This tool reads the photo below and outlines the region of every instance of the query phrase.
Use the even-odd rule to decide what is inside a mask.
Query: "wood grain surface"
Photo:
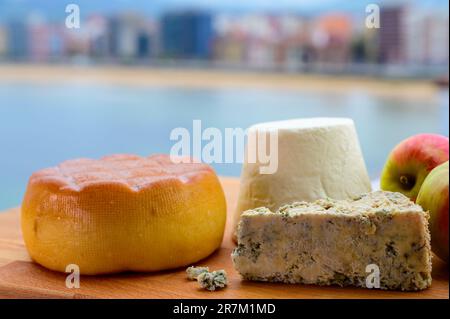
[[[434,298],[449,299],[448,266],[437,258],[433,258],[433,283],[431,288],[421,292],[406,292],[374,290],[357,288],[323,287],[308,285],[295,285],[266,283],[243,281],[233,268],[230,255],[234,245],[231,239],[231,230],[228,226],[221,248],[208,258],[198,263],[198,265],[206,265],[213,269],[225,269],[229,276],[229,286],[225,289],[215,292],[211,292],[200,289],[197,283],[186,279],[185,269],[152,273],[127,273],[111,276],[82,276],[80,289],[68,289],[65,285],[66,275],[47,270],[31,261],[26,251],[20,231],[20,212],[17,207],[0,214],[0,298],[253,298],[299,298],[303,299],[320,298]],[[231,224],[230,220],[232,211],[236,202],[239,183],[237,179],[229,178],[221,178],[226,193],[228,208],[228,216],[227,225]]]

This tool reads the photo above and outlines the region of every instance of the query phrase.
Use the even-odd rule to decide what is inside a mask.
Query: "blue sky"
[[[312,14],[327,11],[347,11],[364,14],[364,9],[367,4],[371,3],[386,4],[404,2],[411,2],[421,6],[448,9],[448,1],[444,0],[353,0],[242,0],[127,0],[117,0],[113,1],[99,0],[69,0],[65,1],[57,0],[0,0],[0,18],[13,17],[19,17],[31,11],[37,11],[42,13],[51,18],[58,18],[63,15],[65,6],[70,3],[74,3],[80,6],[82,14],[88,14],[93,12],[97,12],[107,14],[125,10],[134,10],[150,15],[156,15],[167,10],[194,8],[205,9],[213,11],[240,12],[253,12],[257,11],[274,12],[289,12],[307,14]]]

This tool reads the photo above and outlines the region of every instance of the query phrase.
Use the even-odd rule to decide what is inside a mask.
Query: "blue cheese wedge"
[[[378,284],[375,288],[411,291],[425,289],[431,285],[431,262],[430,235],[428,229],[428,213],[400,193],[378,191],[363,195],[355,200],[342,200],[322,199],[311,203],[299,202],[284,206],[274,213],[265,207],[243,212],[237,234],[238,244],[232,254],[234,266],[244,279],[262,281],[326,285],[354,286],[372,288],[368,283],[369,269],[377,269]]]

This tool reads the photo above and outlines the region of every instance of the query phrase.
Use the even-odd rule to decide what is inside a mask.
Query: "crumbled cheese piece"
[[[223,270],[216,270],[218,271],[208,272],[204,272],[199,275],[197,279],[201,287],[210,291],[214,291],[219,288],[224,288],[227,284],[227,275],[225,271]]]
[[[209,272],[209,268],[207,267],[197,267],[191,266],[186,269],[187,276],[189,280],[197,280],[198,276],[203,273],[208,272]]]

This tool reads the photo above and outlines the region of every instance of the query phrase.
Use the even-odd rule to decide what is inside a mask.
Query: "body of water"
[[[297,91],[234,89],[208,89],[150,88],[69,83],[54,85],[16,83],[0,83],[0,210],[19,205],[29,177],[33,171],[56,164],[64,160],[80,157],[100,157],[107,154],[120,153],[133,153],[144,155],[155,153],[168,153],[174,142],[170,140],[170,132],[177,127],[192,129],[193,120],[201,120],[203,127],[230,128],[245,128],[258,122],[307,117],[350,117],[355,121],[368,169],[372,178],[376,178],[382,168],[387,155],[394,145],[410,135],[425,132],[448,134],[448,92],[428,102],[381,97],[363,92],[348,92],[340,94],[325,94]],[[222,175],[239,176],[240,164],[214,164],[216,171]]]

